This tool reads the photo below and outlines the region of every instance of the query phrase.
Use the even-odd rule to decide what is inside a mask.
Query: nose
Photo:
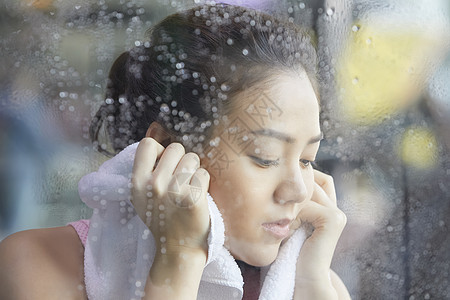
[[[299,203],[306,200],[308,193],[307,189],[302,172],[298,169],[292,172],[288,172],[282,179],[276,189],[274,194],[274,198],[276,202],[280,204]]]

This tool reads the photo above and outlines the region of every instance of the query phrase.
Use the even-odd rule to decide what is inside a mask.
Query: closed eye
[[[250,158],[255,162],[262,167],[266,167],[277,166],[279,165],[279,159],[275,160],[266,160],[255,156],[249,155]]]

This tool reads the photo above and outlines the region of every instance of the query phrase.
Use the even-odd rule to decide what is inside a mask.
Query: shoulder
[[[83,265],[84,249],[75,230],[70,226],[52,228],[28,230],[13,234],[5,239],[0,244],[0,295],[0,299],[19,299],[28,298],[32,295],[33,299],[86,299],[84,285]]]

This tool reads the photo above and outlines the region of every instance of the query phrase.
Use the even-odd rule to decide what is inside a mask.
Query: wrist
[[[295,289],[294,295],[295,295],[294,299],[339,299],[335,289],[332,284],[331,280],[328,274],[326,275],[312,278],[307,276],[296,276]]]
[[[192,279],[201,278],[204,266],[205,266],[207,257],[204,251],[196,249],[170,249],[163,253],[160,250],[155,256],[149,275],[154,285],[177,284],[181,281],[185,281],[188,274]]]
[[[156,254],[150,270],[145,289],[145,299],[196,299],[197,295],[198,289],[206,260],[206,255],[201,251],[187,251],[174,253],[174,251],[163,253],[160,252]]]

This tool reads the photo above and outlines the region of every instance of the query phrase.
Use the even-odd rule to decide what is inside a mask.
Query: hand
[[[145,287],[145,299],[196,299],[202,273],[207,257],[207,239],[210,223],[208,205],[206,197],[209,185],[209,173],[200,167],[199,157],[193,153],[185,153],[184,147],[177,143],[170,144],[166,149],[152,138],[144,138],[140,143],[136,152],[132,176],[132,202],[139,216],[150,229],[155,239],[156,252]]]
[[[346,223],[346,217],[344,213],[337,208],[336,199],[336,194],[332,177],[314,169],[314,176],[315,180],[312,200],[307,202],[298,215],[297,220],[302,223],[310,223],[314,228],[312,235],[307,239],[301,249],[297,263],[296,272],[296,286],[294,299],[338,299],[339,292],[335,289],[330,278],[330,266],[337,242]]]
[[[206,258],[207,250],[207,237],[209,229],[209,214],[206,195],[209,187],[209,175],[207,171],[199,167],[200,163],[199,157],[194,153],[185,153],[184,147],[178,143],[170,144],[166,149],[152,138],[144,138],[140,143],[137,149],[134,164],[132,178],[132,202],[139,216],[149,228],[154,236],[156,244],[156,258],[187,253],[203,253]]]

